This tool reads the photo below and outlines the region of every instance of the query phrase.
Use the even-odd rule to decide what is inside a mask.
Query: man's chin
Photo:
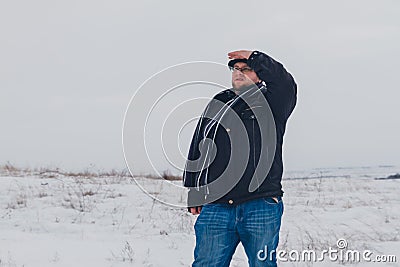
[[[254,86],[256,84],[252,83],[245,83],[241,84],[243,83],[238,84],[232,83],[232,86],[235,91],[241,91],[246,90]]]

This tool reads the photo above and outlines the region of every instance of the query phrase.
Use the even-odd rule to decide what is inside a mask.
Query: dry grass
[[[165,180],[173,181],[174,180],[182,180],[182,176],[179,176],[173,175],[168,171],[164,171],[162,177]]]
[[[60,176],[71,177],[91,178],[108,177],[132,177],[127,169],[119,170],[113,169],[109,171],[102,171],[98,170],[96,171],[92,171],[88,169],[81,171],[76,172],[68,171],[64,171],[57,167],[48,167],[32,168],[34,169],[28,168],[24,168],[18,167],[8,161],[6,164],[0,165],[0,174],[7,175],[17,176],[17,177],[30,175],[34,175],[39,176],[45,178],[55,178]]]
[[[144,174],[136,175],[134,176],[147,178],[150,179],[159,180],[161,179],[171,181],[182,181],[183,177],[179,175],[173,175],[169,170],[165,170],[161,175],[151,174]]]
[[[14,176],[18,177],[30,175],[30,176],[35,175],[44,178],[56,178],[62,176],[66,177],[87,178],[113,177],[120,178],[132,178],[132,176],[127,169],[120,170],[112,169],[108,171],[100,170],[95,171],[87,169],[81,171],[75,172],[69,171],[65,171],[57,167],[43,167],[31,169],[32,168],[20,168],[9,162],[5,163],[7,164],[0,165],[0,174]],[[183,176],[177,175],[173,175],[169,170],[165,170],[161,175],[149,174],[135,174],[134,177],[143,177],[151,179],[162,179],[170,181],[181,181]]]

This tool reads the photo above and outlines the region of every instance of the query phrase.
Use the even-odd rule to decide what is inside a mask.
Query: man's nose
[[[234,69],[233,74],[235,76],[243,76],[244,75],[240,70]]]

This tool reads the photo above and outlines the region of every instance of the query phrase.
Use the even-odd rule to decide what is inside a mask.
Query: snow
[[[190,266],[193,259],[193,250],[195,242],[193,227],[196,217],[187,213],[186,209],[173,207],[157,202],[142,191],[133,178],[116,176],[98,177],[87,177],[28,172],[8,172],[3,170],[0,176],[0,267],[11,266],[154,266]],[[329,247],[336,247],[336,241],[343,237],[348,243],[348,249],[370,250],[375,254],[396,255],[397,263],[342,263],[346,266],[399,266],[400,256],[400,199],[399,192],[400,180],[393,179],[381,180],[374,179],[394,174],[398,169],[394,166],[380,166],[376,167],[321,169],[286,173],[283,181],[285,208],[281,231],[279,248],[286,251],[295,250],[314,249],[320,251]],[[339,262],[332,262],[327,259],[322,262],[280,262],[280,266],[338,266]],[[231,266],[247,266],[247,258],[240,244],[233,258]],[[157,180],[143,177],[135,177],[140,183],[153,184],[157,191]],[[180,196],[170,194],[179,200]]]

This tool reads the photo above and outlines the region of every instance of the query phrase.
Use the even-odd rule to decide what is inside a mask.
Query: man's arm
[[[195,201],[204,198],[204,193],[198,190],[192,188],[197,186],[196,181],[199,177],[200,174],[198,163],[197,166],[193,166],[189,161],[194,161],[199,160],[201,153],[199,149],[199,144],[203,137],[204,124],[205,126],[209,120],[205,115],[210,104],[209,103],[198,122],[195,129],[191,142],[189,150],[187,162],[185,168],[183,175],[183,185],[186,187],[191,187],[188,192],[188,198],[187,200],[188,210],[191,214],[196,215],[201,212],[202,206],[194,206],[190,203],[197,202],[199,201]],[[197,171],[189,171],[194,169]]]
[[[190,187],[187,200],[188,211],[195,215],[200,213],[202,206],[196,206],[200,203],[203,203],[205,199],[207,188],[198,179],[205,179],[205,169],[209,167],[209,166],[204,165],[205,161],[213,154],[208,154],[204,151],[204,147],[200,149],[199,145],[207,133],[204,132],[207,125],[209,125],[211,121],[213,121],[224,106],[224,96],[228,90],[221,92],[214,96],[207,106],[198,122],[191,142],[187,161],[183,175],[183,185],[186,187]]]

